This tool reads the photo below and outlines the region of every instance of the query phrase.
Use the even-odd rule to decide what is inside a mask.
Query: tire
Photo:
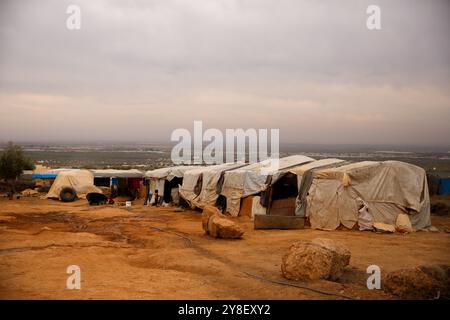
[[[77,195],[75,190],[73,188],[69,187],[64,187],[61,191],[60,193],[60,197],[61,201],[66,202],[72,202],[76,199]]]

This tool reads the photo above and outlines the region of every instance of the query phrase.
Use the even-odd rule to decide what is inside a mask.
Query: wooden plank
[[[252,206],[253,196],[250,196],[243,198],[241,201],[239,216],[243,216],[252,217]]]
[[[304,217],[292,216],[266,215],[255,215],[254,222],[254,229],[303,229],[305,224]]]
[[[295,197],[291,197],[289,198],[274,200],[273,200],[271,204],[269,213],[270,215],[285,216],[295,216],[295,211],[296,199]]]

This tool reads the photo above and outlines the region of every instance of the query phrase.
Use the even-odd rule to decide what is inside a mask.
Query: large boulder
[[[209,235],[217,238],[232,239],[238,239],[243,237],[244,231],[240,227],[240,226],[233,222],[223,217],[215,215],[209,219],[208,227],[208,231]]]
[[[208,233],[208,224],[210,217],[215,215],[220,216],[222,216],[222,214],[219,209],[213,206],[205,206],[202,213],[202,226],[205,233]]]
[[[290,280],[301,281],[324,279],[335,281],[341,276],[345,268],[350,262],[351,252],[344,246],[337,243],[330,239],[316,238],[311,241],[305,240],[301,240],[291,245],[287,253],[283,256],[281,268],[283,277]]]
[[[243,237],[244,231],[237,224],[230,220],[226,219],[224,215],[215,207],[208,206],[203,210],[202,217],[202,222],[203,230],[208,234],[213,237],[217,238],[232,239],[238,239]]]
[[[427,299],[448,298],[450,285],[450,267],[443,265],[428,265],[415,268],[398,270],[388,273],[382,282],[384,291],[397,296],[402,299]]]

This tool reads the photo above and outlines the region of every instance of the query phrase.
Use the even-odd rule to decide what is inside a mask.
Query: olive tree
[[[1,154],[0,159],[0,179],[3,179],[10,186],[9,198],[12,199],[15,192],[15,185],[16,181],[23,172],[23,170],[30,170],[34,169],[34,165],[31,159],[26,158],[21,147],[10,142],[9,142],[4,150]]]

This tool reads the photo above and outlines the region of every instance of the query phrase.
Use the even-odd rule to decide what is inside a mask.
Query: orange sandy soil
[[[341,299],[341,297],[325,295],[305,289],[273,283],[253,277],[255,275],[264,279],[292,283],[282,278],[280,270],[281,257],[295,240],[324,237],[340,241],[350,249],[352,254],[350,265],[339,282],[317,281],[296,284],[357,299],[391,299],[395,298],[379,290],[368,290],[365,285],[367,277],[365,270],[370,264],[380,265],[383,274],[398,269],[434,263],[450,264],[450,218],[433,216],[433,224],[440,232],[420,232],[404,235],[353,231],[285,230],[253,230],[252,222],[245,218],[234,219],[246,230],[243,240],[217,240],[204,235],[201,226],[201,213],[194,211],[175,212],[174,208],[145,207],[135,203],[132,208],[113,206],[90,207],[84,199],[69,204],[36,198],[23,198],[19,200],[0,199],[0,299]],[[68,265],[78,265],[81,269],[81,290],[66,290],[67,270]]]

